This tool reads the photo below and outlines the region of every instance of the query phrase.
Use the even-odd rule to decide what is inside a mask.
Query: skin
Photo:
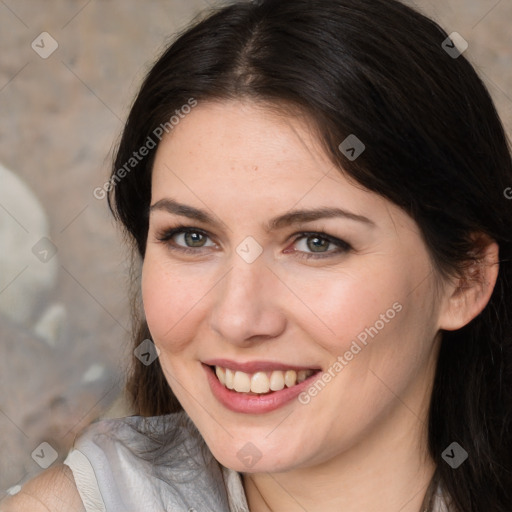
[[[7,497],[0,501],[0,512],[24,512],[29,510],[35,512],[86,512],[80,496],[77,489],[72,471],[67,465],[61,464],[57,464],[44,471],[24,484],[22,488],[17,494]]]
[[[211,225],[153,208],[142,274],[142,291],[146,316],[168,382],[220,464],[244,473],[243,481],[251,511],[272,510],[418,512],[434,468],[426,449],[426,420],[441,329],[457,329],[469,322],[488,302],[497,274],[497,265],[485,265],[483,279],[459,290],[459,280],[442,281],[436,273],[415,221],[388,200],[348,180],[323,153],[305,118],[280,115],[252,102],[199,103],[159,145],[153,171],[151,205],[167,197],[209,212],[219,224]],[[372,326],[397,302],[403,307],[353,359],[306,405],[295,400],[276,410],[262,414],[240,414],[224,408],[212,394],[200,361],[220,357],[240,361],[267,360],[328,370],[366,327]],[[314,208],[322,206],[339,207],[372,220],[372,225],[340,217],[317,220],[268,232],[262,227],[271,218],[297,208]],[[352,248],[340,252],[333,243],[317,250],[309,238],[296,236],[303,231],[325,233],[348,243]],[[206,231],[208,236],[196,235],[196,243],[180,234],[163,243],[161,233],[182,224]],[[235,250],[250,235],[261,245],[262,254],[249,264]],[[250,441],[262,457],[250,469],[236,453]],[[497,244],[489,244],[485,262],[497,262]],[[299,254],[317,254],[323,250],[329,257],[305,260]],[[186,254],[172,247],[191,247],[195,254]]]

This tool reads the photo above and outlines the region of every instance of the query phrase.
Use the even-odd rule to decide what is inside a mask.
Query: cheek
[[[187,279],[187,273],[172,267],[153,256],[149,250],[143,264],[141,285],[145,316],[154,342],[159,346],[167,351],[174,352],[182,350],[195,331],[194,327],[198,309],[195,307],[207,291],[206,283],[202,286],[203,281],[196,274]]]
[[[330,400],[339,406],[348,408],[359,421],[365,421],[394,401],[396,396],[403,396],[409,387],[425,370],[425,365],[429,359],[436,331],[435,322],[434,292],[429,280],[415,289],[411,281],[396,274],[389,274],[390,279],[374,282],[376,286],[362,288],[363,280],[359,280],[353,291],[352,300],[345,302],[346,309],[340,312],[337,325],[338,339],[327,348],[338,364],[332,362],[335,385],[330,388]],[[352,393],[354,389],[358,390],[357,394]]]
[[[407,294],[409,287],[403,278],[399,278],[387,267],[385,272],[380,264],[379,267],[366,267],[360,271],[340,272],[301,282],[296,277],[294,282],[290,282],[290,287],[298,292],[301,304],[297,303],[306,314],[294,316],[301,325],[305,332],[316,333],[313,339],[334,355],[340,355],[350,348],[351,342],[359,336],[359,340],[364,342],[366,338],[371,339],[368,329],[374,334],[375,328],[380,332],[388,331],[391,324],[403,317],[402,310],[403,299]]]
[[[300,321],[302,330],[311,334],[316,344],[321,345],[334,361],[341,355],[342,360],[333,371],[338,376],[342,369],[344,375],[362,383],[366,380],[371,369],[388,378],[390,383],[397,383],[402,379],[410,377],[410,372],[417,370],[428,353],[436,330],[433,321],[435,317],[434,296],[431,279],[424,279],[428,266],[415,268],[408,272],[403,271],[405,263],[397,264],[389,262],[368,266],[363,269],[330,276],[302,288],[304,301],[314,315],[309,314]],[[397,365],[404,370],[403,375],[397,369]]]

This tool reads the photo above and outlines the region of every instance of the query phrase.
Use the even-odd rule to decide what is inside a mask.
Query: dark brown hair
[[[504,130],[486,88],[463,54],[455,58],[442,45],[447,35],[435,22],[395,0],[264,0],[253,2],[239,1],[209,12],[184,30],[152,66],[132,107],[116,153],[112,177],[119,176],[119,170],[175,112],[190,101],[248,99],[279,108],[302,112],[314,125],[324,149],[335,164],[357,182],[396,204],[416,220],[440,276],[463,276],[467,263],[479,257],[473,234],[482,233],[500,244],[500,270],[492,296],[484,311],[460,331],[443,332],[429,415],[429,453],[437,465],[436,476],[453,501],[450,509],[459,512],[510,512],[512,508],[512,301],[511,233],[512,203],[503,193],[512,183],[511,155]],[[108,199],[113,212],[121,222],[140,259],[144,257],[147,236],[154,148],[115,183]],[[181,409],[164,376],[158,360],[148,367],[134,357],[127,388],[135,413],[148,416],[163,415]],[[455,440],[470,454],[468,460],[453,470],[440,455]],[[337,146],[350,134],[354,134],[367,146],[356,160],[349,160]],[[135,330],[134,345],[152,336],[143,317]]]

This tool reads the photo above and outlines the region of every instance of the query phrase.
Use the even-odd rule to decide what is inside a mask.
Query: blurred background
[[[123,396],[124,379],[131,355],[128,289],[129,279],[129,252],[109,214],[105,197],[93,192],[108,180],[111,154],[143,75],[167,43],[202,11],[221,4],[212,0],[15,0],[0,0],[0,461],[0,499],[51,464],[62,461],[80,430],[96,419],[131,415]],[[512,4],[511,0],[417,0],[411,4],[440,23],[448,33],[457,32],[470,44],[464,53],[486,83],[509,134],[512,127]]]

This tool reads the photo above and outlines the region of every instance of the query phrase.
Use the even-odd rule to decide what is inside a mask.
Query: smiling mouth
[[[321,370],[314,369],[294,371],[296,370],[288,370],[260,371],[253,373],[248,373],[240,371],[234,371],[230,369],[219,366],[210,366],[220,383],[227,389],[241,393],[252,395],[257,395],[270,394],[275,391],[279,391],[285,388],[290,388],[301,383]]]

